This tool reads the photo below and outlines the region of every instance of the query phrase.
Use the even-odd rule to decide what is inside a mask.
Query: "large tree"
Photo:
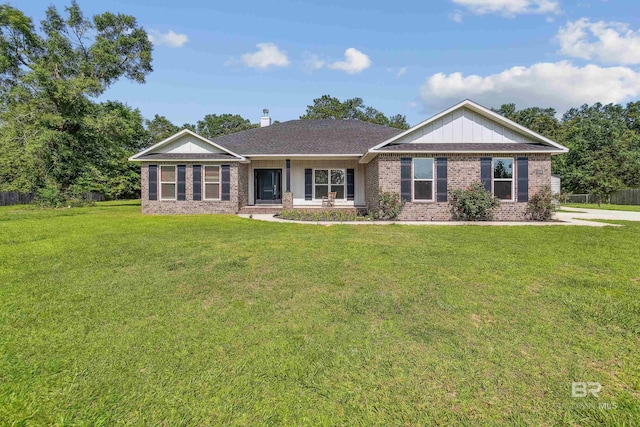
[[[196,127],[198,134],[207,138],[212,138],[253,128],[258,127],[258,124],[253,124],[248,120],[237,114],[223,114],[219,115],[215,114],[208,114],[203,119],[198,121]]]
[[[555,109],[551,108],[532,107],[521,110],[517,110],[515,104],[512,103],[508,104],[504,104],[498,109],[494,111],[513,121],[546,137],[555,141],[559,141],[562,137],[561,132],[562,128],[561,123],[556,116],[557,114]]]
[[[67,191],[87,171],[108,163],[113,151],[132,142],[103,137],[104,124],[112,119],[113,107],[136,117],[140,115],[124,106],[102,106],[95,103],[95,98],[102,94],[115,82],[123,77],[141,83],[145,83],[145,76],[152,71],[151,62],[152,47],[145,32],[132,16],[107,12],[86,19],[75,1],[65,8],[64,16],[53,6],[48,8],[38,32],[30,19],[17,9],[8,5],[0,6],[0,143],[0,189],[31,191],[46,185],[55,186]]]
[[[145,123],[149,138],[148,145],[154,144],[165,139],[174,134],[180,130],[180,128],[174,124],[164,116],[156,114],[151,120],[145,120]]]
[[[313,100],[313,105],[308,105],[305,114],[299,117],[302,119],[316,119],[359,120],[406,130],[410,127],[406,120],[405,116],[399,114],[388,117],[375,108],[364,105],[362,98],[354,98],[343,101],[329,95],[324,95]]]
[[[561,176],[564,191],[576,193],[593,193],[603,199],[614,191],[624,188],[640,186],[640,103],[630,103],[625,107],[613,104],[605,105],[597,103],[591,106],[586,105],[568,110],[559,121],[554,109],[533,107],[521,110],[517,110],[514,104],[505,104],[495,111],[516,122],[568,147],[570,153],[553,157],[553,171]]]

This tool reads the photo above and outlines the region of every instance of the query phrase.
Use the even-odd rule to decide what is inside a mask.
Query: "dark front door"
[[[255,177],[255,203],[281,204],[281,177],[282,173],[281,169],[259,169],[254,171]]]

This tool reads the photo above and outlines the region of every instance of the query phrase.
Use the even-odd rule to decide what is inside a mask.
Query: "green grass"
[[[498,425],[637,425],[640,418],[640,270],[640,224],[627,223],[624,227],[510,227],[320,226],[261,222],[224,215],[172,216],[141,216],[138,204],[121,202],[76,209],[38,210],[22,207],[0,207],[0,424],[9,425]],[[599,398],[571,399],[571,381],[601,382]],[[599,408],[604,404],[616,405],[615,409]]]
[[[578,208],[591,209],[614,210],[625,211],[640,212],[640,205],[626,205],[604,204],[604,203],[600,205],[596,204],[591,204],[569,203],[563,203],[562,207]]]

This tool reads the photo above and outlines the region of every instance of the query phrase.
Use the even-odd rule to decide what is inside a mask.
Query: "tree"
[[[258,127],[258,124],[253,124],[248,120],[239,115],[229,114],[223,114],[219,115],[215,114],[208,114],[203,119],[198,121],[196,127],[198,134],[206,138],[212,138],[236,132]]]
[[[148,133],[149,140],[147,145],[152,145],[165,139],[178,132],[180,129],[176,126],[164,116],[159,115],[155,114],[153,119],[145,121],[146,129]]]
[[[557,141],[561,140],[561,123],[556,117],[556,110],[552,108],[548,108],[532,107],[517,111],[514,103],[510,104],[504,104],[498,109],[493,111],[535,132],[552,140]]]
[[[19,10],[7,5],[0,6],[0,123],[0,168],[1,188],[29,192],[46,185],[53,186],[66,190],[88,170],[105,164],[105,157],[122,141],[102,138],[95,133],[99,131],[100,116],[106,114],[104,108],[95,104],[94,99],[122,77],[141,83],[145,83],[145,77],[151,70],[151,46],[146,33],[131,16],[107,12],[86,20],[75,0],[66,10],[66,17],[61,16],[54,6],[48,8],[39,33],[35,29],[32,21]]]
[[[312,105],[307,106],[306,114],[300,116],[300,119],[324,119],[347,120],[359,120],[386,126],[402,129],[407,129],[410,127],[406,120],[405,116],[399,114],[388,117],[375,108],[364,105],[362,98],[357,98],[348,99],[342,102],[338,99],[329,95],[323,95],[322,97],[314,99]]]
[[[639,184],[638,172],[640,168],[640,136],[629,128],[624,108],[620,105],[596,103],[592,106],[584,105],[579,108],[572,108],[563,115],[563,125],[566,138],[565,143],[570,150],[562,164],[563,183],[569,191],[591,193],[598,195],[601,200],[616,190]]]

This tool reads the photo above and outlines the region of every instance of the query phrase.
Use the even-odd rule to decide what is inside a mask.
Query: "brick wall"
[[[153,163],[143,163],[141,167],[141,199],[142,213],[147,214],[191,214],[214,213],[227,213],[234,214],[238,212],[242,198],[243,197],[246,205],[246,196],[247,192],[246,187],[248,168],[244,165],[240,165],[236,162],[230,163],[230,201],[224,201],[207,200],[193,201],[193,164],[202,164],[204,163],[184,162],[155,162]],[[160,200],[150,201],[148,195],[148,164],[167,165],[186,165],[186,200],[182,201],[172,200]],[[158,169],[158,181],[160,178],[160,172]],[[219,165],[223,163],[206,163]],[[158,191],[158,198],[160,198],[160,191]],[[204,184],[203,186],[203,198],[204,196]],[[241,178],[243,172],[245,176]],[[243,193],[242,197],[238,197]]]
[[[238,208],[240,209],[243,207],[248,205],[249,195],[249,164],[244,163],[240,163],[238,166]],[[233,190],[233,182],[232,184],[232,192]]]
[[[365,166],[365,202],[367,209],[371,209],[373,207],[377,205],[377,197],[379,185],[379,166],[378,155]]]
[[[383,191],[391,191],[400,193],[400,158],[405,157],[447,157],[448,192],[456,188],[463,188],[475,182],[480,180],[480,157],[523,157],[519,154],[500,153],[498,154],[469,154],[382,154],[378,156],[377,172],[379,185]],[[403,220],[426,220],[443,221],[451,219],[450,206],[448,202],[407,202],[399,218]],[[551,156],[547,154],[531,154],[526,156],[529,160],[528,168],[529,172],[529,197],[546,185],[550,185],[551,179]],[[494,219],[501,221],[523,220],[527,203],[503,201],[494,211]],[[514,170],[514,198],[517,194],[517,170]],[[368,173],[366,178],[375,177],[375,172]],[[371,183],[367,183],[368,190]],[[518,166],[514,163],[514,169]]]

